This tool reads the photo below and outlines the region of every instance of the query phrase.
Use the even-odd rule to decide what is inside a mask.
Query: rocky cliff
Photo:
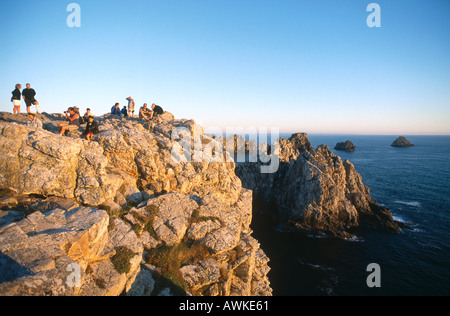
[[[175,162],[171,152],[177,142],[171,139],[173,129],[181,127],[192,133],[202,133],[202,128],[191,120],[177,120],[168,112],[150,124],[137,119],[119,120],[106,117],[98,118],[100,133],[94,137],[92,144],[80,139],[80,132],[74,132],[65,137],[55,134],[58,124],[63,118],[59,115],[39,115],[44,124],[44,130],[30,129],[24,124],[26,117],[1,113],[0,121],[0,295],[182,295],[186,293],[194,295],[271,295],[272,291],[267,277],[269,260],[252,235],[250,224],[252,220],[252,192],[243,188],[240,180],[235,174],[235,164],[210,161],[196,162]]]
[[[295,134],[289,139],[281,138],[278,143],[280,163],[278,171],[272,174],[261,174],[260,169],[260,163],[244,163],[237,166],[236,172],[242,181],[245,188],[252,190],[265,204],[274,206],[276,216],[287,229],[298,230],[313,234],[324,234],[335,237],[344,238],[352,238],[351,229],[364,225],[396,232],[400,231],[398,224],[393,219],[388,209],[377,204],[370,196],[370,189],[364,185],[360,176],[351,162],[342,160],[331,152],[327,146],[323,145],[314,150],[306,134]]]

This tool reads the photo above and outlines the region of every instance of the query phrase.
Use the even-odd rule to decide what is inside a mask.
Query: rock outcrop
[[[10,295],[19,296],[28,295],[39,296],[50,295],[54,296],[93,295],[118,295],[130,289],[140,270],[140,264],[143,253],[143,247],[134,233],[124,222],[116,219],[114,228],[110,230],[110,219],[106,211],[91,208],[79,207],[69,211],[61,209],[57,209],[43,213],[37,211],[21,221],[4,226],[0,228],[0,268],[2,275],[0,286],[0,295]],[[123,265],[128,265],[127,271],[121,271],[115,265],[115,257],[120,257],[126,248],[132,254]]]
[[[407,147],[412,147],[416,146],[414,145],[404,137],[402,136],[398,138],[390,145],[393,147],[402,147],[406,148]]]
[[[282,138],[278,141],[280,165],[278,171],[272,174],[261,174],[260,169],[260,163],[246,163],[238,165],[236,171],[243,183],[244,187],[251,190],[268,205],[273,205],[276,210],[276,216],[287,229],[298,230],[313,234],[325,234],[329,236],[341,238],[352,238],[351,230],[362,225],[366,225],[396,232],[400,231],[398,225],[393,219],[388,209],[377,204],[370,196],[369,188],[364,185],[360,176],[351,162],[342,160],[331,152],[327,146],[323,145],[314,150],[306,134],[294,134],[289,140]]]
[[[39,114],[45,129],[38,130],[25,126],[25,116],[0,113],[0,295],[183,295],[187,293],[194,295],[271,295],[272,291],[267,277],[269,260],[252,235],[250,224],[252,220],[252,192],[243,188],[240,180],[235,174],[235,163],[206,159],[200,163],[173,159],[189,156],[188,150],[176,147],[178,140],[172,134],[176,128],[182,128],[190,134],[202,134],[202,128],[191,120],[176,120],[169,112],[150,123],[144,123],[138,119],[112,119],[107,116],[98,118],[100,133],[89,143],[79,138],[81,131],[75,131],[65,138],[54,133],[62,119],[61,115]]]
[[[337,150],[343,151],[352,152],[356,150],[356,146],[349,140],[345,141],[347,142],[341,142],[337,143],[334,149]]]

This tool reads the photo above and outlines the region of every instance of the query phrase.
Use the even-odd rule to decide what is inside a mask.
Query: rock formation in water
[[[391,146],[394,147],[413,147],[416,145],[414,145],[404,137],[402,136],[401,136],[394,141]]]
[[[81,139],[79,130],[64,137],[55,134],[59,122],[63,120],[62,115],[38,115],[45,125],[42,131],[25,126],[26,116],[0,113],[0,295],[180,295],[187,293],[194,295],[271,295],[272,291],[267,277],[269,260],[252,235],[252,192],[244,188],[235,173],[235,164],[210,161],[196,162],[176,162],[172,156],[172,150],[177,142],[171,139],[172,131],[179,126],[191,133],[202,133],[202,128],[191,120],[177,120],[168,112],[149,124],[134,118],[123,120],[106,117],[97,118],[101,130],[91,143]],[[184,152],[180,149],[173,154],[182,156]]]
[[[395,232],[400,232],[398,225],[393,219],[388,209],[377,204],[370,196],[369,188],[364,185],[360,176],[351,162],[342,160],[331,152],[327,146],[322,145],[314,149],[305,133],[293,134],[289,140],[282,138],[278,141],[280,164],[278,171],[272,174],[261,174],[260,169],[260,163],[249,163],[239,164],[235,170],[242,181],[244,187],[251,190],[267,205],[273,205],[275,209],[275,215],[286,228],[292,230],[298,230],[312,234],[321,234],[341,238],[352,238],[351,231],[361,225],[365,225]]]
[[[337,150],[343,151],[352,152],[356,150],[356,146],[349,140],[345,141],[347,142],[341,142],[337,143],[334,149]]]

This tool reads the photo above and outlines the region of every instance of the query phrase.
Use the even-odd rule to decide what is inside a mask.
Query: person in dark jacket
[[[98,123],[95,121],[93,116],[89,116],[88,121],[86,127],[86,129],[82,135],[88,142],[91,142],[91,137],[99,133]]]
[[[22,86],[20,84],[16,84],[15,89],[12,93],[11,103],[12,101],[14,106],[13,111],[13,113],[16,114],[20,114],[21,99],[21,95],[22,95],[20,90]]]
[[[128,117],[128,111],[126,106],[124,106],[121,111],[122,117],[128,118],[126,117]]]
[[[155,104],[152,104],[153,115],[152,118],[156,116],[161,115],[164,113],[164,110],[159,106]]]
[[[23,98],[26,104],[27,108],[27,111],[29,114],[31,106],[34,105],[36,106],[36,113],[39,113],[39,102],[35,99],[36,93],[37,92],[33,89],[31,87],[29,83],[28,82],[26,86],[27,88],[22,91]]]

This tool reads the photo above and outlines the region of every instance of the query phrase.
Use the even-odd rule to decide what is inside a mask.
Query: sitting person
[[[124,117],[128,117],[128,111],[126,106],[125,105],[121,111],[122,116]]]
[[[64,135],[67,132],[72,132],[78,130],[80,126],[80,116],[75,112],[74,108],[69,108],[68,111],[64,112],[66,116],[65,120],[69,122],[67,123],[63,123],[59,124],[59,131],[60,135]]]
[[[147,108],[147,104],[145,103],[140,109],[139,114],[140,118],[144,120],[149,121],[151,120],[153,116],[153,112]]]
[[[28,114],[28,118],[26,123],[28,127],[37,128],[37,129],[41,129],[43,128],[43,124],[41,120],[38,118],[37,118],[35,113],[33,112],[29,112]]]
[[[82,136],[89,142],[91,142],[91,137],[99,133],[99,130],[97,122],[95,121],[93,115],[89,116],[85,131],[83,132]]]
[[[117,116],[121,117],[122,115],[119,103],[116,103],[111,109],[111,115],[113,116]]]
[[[80,124],[85,124],[87,123],[90,116],[94,116],[93,115],[91,112],[90,108],[87,108],[87,109],[83,117],[80,117]]]
[[[153,113],[152,117],[155,116],[162,115],[164,112],[164,110],[159,106],[155,104],[152,104]]]

